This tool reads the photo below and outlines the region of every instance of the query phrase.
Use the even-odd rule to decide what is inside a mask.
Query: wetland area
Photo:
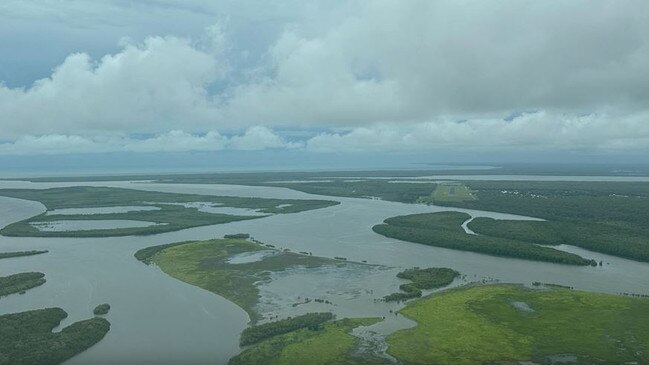
[[[347,183],[313,178],[316,184],[331,184],[322,188],[288,178],[265,181],[283,181],[306,187],[261,186],[258,179],[245,185],[225,184],[221,181],[92,181],[0,181],[0,276],[18,289],[0,299],[0,319],[14,313],[47,317],[45,331],[68,327],[93,333],[88,343],[78,343],[71,334],[70,348],[53,363],[78,364],[130,363],[135,364],[254,364],[263,359],[269,364],[298,364],[316,356],[318,363],[367,364],[428,364],[534,361],[545,364],[553,356],[581,361],[604,359],[647,360],[649,323],[624,321],[631,317],[649,318],[647,299],[637,298],[649,293],[649,266],[643,255],[647,238],[630,215],[644,208],[649,191],[644,182],[588,182],[601,199],[612,199],[628,207],[601,228],[609,235],[613,226],[637,246],[619,253],[604,240],[590,246],[581,241],[572,246],[570,230],[560,241],[546,242],[553,231],[565,227],[584,230],[585,220],[563,219],[561,207],[524,206],[509,198],[523,195],[533,201],[555,199],[559,191],[578,191],[574,176],[563,182],[512,182],[508,193],[485,180],[456,183],[391,183],[385,180],[356,178]],[[559,340],[589,331],[605,334],[608,341],[594,335],[562,347],[538,334],[538,327],[550,324],[565,330],[557,332]],[[242,347],[239,338],[246,328],[268,325],[291,329]],[[326,322],[279,326],[280,321],[312,313],[331,313],[336,317]],[[563,307],[548,305],[590,302],[600,305],[586,306],[565,317],[556,316]],[[501,341],[501,353],[477,345],[490,333]],[[422,299],[385,301],[389,295],[414,293]],[[465,304],[459,311],[433,317],[430,313],[445,313],[454,302]],[[455,349],[475,347],[461,362]],[[491,328],[493,321],[505,321],[513,318],[508,328]],[[393,224],[402,230],[390,233],[375,227]],[[502,250],[484,251],[478,245],[504,245]],[[425,237],[416,239],[403,230],[421,230]],[[300,190],[326,189],[327,195],[318,195]],[[26,274],[24,286],[16,283],[15,274]],[[599,218],[606,213],[590,210],[588,216]],[[357,187],[363,196],[382,197],[374,200],[355,196]],[[579,195],[572,194],[566,198],[580,205]],[[439,281],[425,276],[443,274]],[[595,315],[599,321],[579,320]],[[589,346],[601,348],[596,352],[586,351]],[[415,185],[415,193],[403,193]],[[496,201],[495,191],[505,197]],[[611,196],[613,190],[626,197]],[[473,336],[455,336],[462,331]],[[28,312],[48,308],[50,312]]]

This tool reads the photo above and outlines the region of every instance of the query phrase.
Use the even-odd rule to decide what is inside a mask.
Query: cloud
[[[296,142],[287,142],[281,137],[268,128],[260,126],[248,128],[243,135],[237,136],[233,136],[229,141],[229,147],[238,150],[261,150],[273,148],[297,148],[302,147],[302,143]]]
[[[290,149],[301,147],[301,143],[287,141],[272,131],[264,127],[255,126],[247,129],[243,134],[229,137],[221,135],[218,131],[213,131],[203,134],[192,134],[179,130],[175,130],[146,138],[137,139],[125,136],[100,136],[87,137],[76,135],[60,135],[56,134],[37,136],[28,135],[11,142],[0,143],[0,155],[64,154],[79,153],[134,152],[177,152],[200,151],[239,150]]]
[[[189,120],[190,129],[207,129],[215,108],[206,92],[206,86],[223,76],[221,64],[209,53],[193,47],[189,40],[172,37],[150,37],[141,44],[126,44],[120,53],[105,56],[99,61],[92,60],[87,54],[79,53],[68,56],[62,64],[56,68],[49,78],[38,80],[28,89],[0,87],[0,113],[2,120],[0,131],[5,138],[22,134],[81,133],[108,132],[115,131],[131,133],[170,130]]]
[[[402,125],[398,123],[384,124],[368,127],[361,127],[338,133],[322,133],[308,140],[306,150],[314,152],[409,152],[452,150],[471,151],[572,151],[612,153],[649,153],[649,111],[630,115],[618,115],[596,114],[580,115],[554,114],[541,111],[539,112],[523,113],[516,117],[503,119],[476,119],[459,121],[441,120]]]
[[[308,151],[368,150],[413,151],[447,148],[477,149],[550,148],[585,150],[645,151],[649,137],[649,37],[649,1],[572,1],[568,3],[508,0],[491,3],[465,0],[361,1],[313,1],[282,4],[224,2],[212,5],[197,1],[155,0],[135,5],[117,0],[94,3],[76,2],[58,10],[30,1],[12,3],[10,15],[35,27],[40,21],[75,30],[101,28],[118,47],[99,58],[83,52],[69,54],[47,77],[21,87],[0,84],[0,123],[1,153],[47,153],[58,151],[125,150],[136,152],[233,149],[304,148]],[[274,131],[286,129],[309,132],[326,130],[312,138],[288,142]],[[147,38],[130,26],[145,18],[153,33]],[[221,20],[215,24],[187,25],[200,19],[200,13]],[[115,22],[100,21],[102,11],[109,11]],[[0,54],[10,54],[17,46],[4,49],[0,40]],[[133,137],[141,134],[154,136],[143,140]],[[160,29],[154,19],[169,26]],[[61,44],[71,38],[61,36]]]
[[[444,151],[481,152],[506,152],[517,153],[523,151],[529,153],[546,151],[618,154],[649,154],[649,112],[624,115],[614,115],[599,113],[576,115],[540,111],[523,113],[511,118],[482,118],[457,121],[444,119],[423,122],[401,123],[381,123],[336,131],[323,132],[313,135],[304,134],[291,140],[264,126],[253,126],[238,134],[227,136],[215,131],[195,135],[178,129],[144,138],[98,135],[89,137],[78,135],[62,135],[56,134],[37,136],[28,135],[11,142],[0,143],[0,155],[56,154],[122,152],[172,152],[232,150],[245,151],[260,151],[270,149],[288,149],[314,153],[408,153],[412,154]]]
[[[613,109],[646,109],[649,96],[649,40],[644,34],[649,34],[649,3],[636,1],[626,3],[577,1],[566,4],[554,2],[503,1],[496,4],[471,1],[378,1],[363,2],[338,22],[314,35],[299,26],[288,28],[277,41],[270,46],[264,73],[252,83],[238,86],[230,103],[230,111],[241,120],[261,115],[278,124],[293,122],[301,125],[356,126],[377,122],[424,121],[447,115],[468,118],[499,116],[517,110],[543,110],[582,113]]]

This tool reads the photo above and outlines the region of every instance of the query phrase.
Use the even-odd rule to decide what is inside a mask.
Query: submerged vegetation
[[[429,213],[400,216],[386,219],[383,224],[376,225],[372,228],[376,233],[401,240],[457,250],[469,251],[497,256],[550,262],[575,265],[593,265],[594,261],[583,258],[577,255],[519,240],[467,234],[461,227],[462,223],[471,218],[469,214],[457,212],[441,212],[439,213]]]
[[[0,277],[0,297],[1,297],[16,293],[23,293],[27,290],[44,284],[46,281],[43,273],[37,272],[27,272],[25,273],[20,273],[4,277]]]
[[[229,263],[229,259],[238,254],[260,251],[266,251],[271,249],[261,244],[243,239],[216,239],[205,241],[184,242],[145,248],[135,253],[135,257],[146,263],[155,263],[167,274],[177,279],[202,288],[219,295],[233,302],[245,310],[253,322],[259,319],[259,314],[254,309],[259,299],[259,291],[255,283],[259,281],[267,280],[271,272],[277,272],[298,266],[302,266],[311,268],[335,264],[335,260],[273,249],[275,254],[266,256],[256,261],[235,264]]]
[[[422,296],[422,290],[429,290],[444,287],[452,283],[461,273],[449,268],[431,268],[421,269],[416,267],[401,272],[397,274],[398,278],[406,279],[412,281],[412,283],[403,284],[399,287],[402,293],[394,293],[384,297],[384,301],[402,301]]]
[[[49,252],[46,250],[31,250],[29,251],[8,252],[4,252],[0,253],[0,259],[18,257],[29,256],[41,254]]]
[[[4,315],[0,316],[0,365],[32,364],[45,365],[52,365],[59,364],[91,347],[102,339],[110,329],[110,323],[105,319],[96,317],[91,319],[80,321],[64,328],[59,332],[52,332],[68,314],[60,307],[43,309]]]
[[[295,317],[291,317],[277,321],[249,327],[244,330],[241,335],[240,342],[241,346],[245,346],[250,345],[271,337],[290,332],[303,328],[307,328],[314,331],[322,328],[322,324],[333,319],[334,315],[328,312],[320,313],[309,313]]]
[[[293,213],[332,206],[340,203],[333,201],[253,198],[169,193],[105,187],[65,187],[46,189],[0,189],[0,196],[5,196],[42,202],[50,213],[55,209],[111,207],[130,206],[137,204],[148,208],[155,207],[157,210],[139,210],[117,213],[91,214],[42,214],[7,226],[0,231],[4,236],[75,237],[91,237],[137,235],[147,235],[174,231],[189,228],[263,217],[263,214],[280,214]],[[63,220],[67,221],[102,220],[129,220],[149,222],[153,225],[139,227],[61,231],[40,231],[33,223],[51,223]],[[247,209],[259,215],[234,215],[215,212],[201,211],[191,204],[201,203],[213,208],[227,207]]]
[[[400,312],[417,323],[416,327],[396,332],[388,337],[389,353],[408,364],[483,364],[487,363],[514,364],[520,361],[532,361],[536,363],[550,363],[551,356],[569,354],[575,358],[572,363],[587,364],[634,363],[643,364],[649,362],[649,300],[556,288],[540,290],[528,289],[518,285],[488,285],[453,289],[421,299],[409,305]]]
[[[230,360],[228,365],[255,365],[259,364],[272,365],[286,365],[299,364],[322,365],[334,364],[341,365],[363,365],[380,364],[386,362],[364,357],[353,352],[358,346],[360,339],[350,334],[353,328],[364,326],[368,326],[380,321],[379,318],[346,319],[328,322],[314,329],[308,327],[271,337],[257,343],[246,349],[241,353]]]

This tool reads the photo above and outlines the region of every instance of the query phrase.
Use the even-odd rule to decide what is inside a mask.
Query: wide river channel
[[[36,270],[46,274],[47,283],[23,294],[0,299],[0,314],[50,307],[61,307],[70,314],[62,326],[91,317],[95,305],[106,302],[113,307],[107,317],[112,328],[103,340],[87,351],[69,360],[66,364],[136,363],[141,364],[226,364],[229,358],[239,352],[238,337],[250,319],[243,310],[219,296],[169,277],[156,267],[142,264],[132,256],[140,248],[180,241],[209,239],[232,233],[244,232],[263,242],[295,251],[306,251],[318,256],[329,257],[342,256],[354,261],[377,265],[359,271],[348,268],[315,270],[274,275],[274,280],[260,287],[262,298],[260,306],[265,313],[285,314],[318,310],[331,310],[339,316],[387,316],[389,310],[400,308],[395,304],[374,304],[374,299],[397,290],[400,280],[394,276],[400,269],[412,267],[451,267],[465,275],[464,281],[494,281],[529,284],[535,281],[560,284],[591,291],[649,293],[649,264],[622,259],[569,246],[558,248],[606,263],[600,267],[580,267],[495,257],[404,242],[375,234],[370,228],[391,216],[455,209],[363,199],[317,196],[282,188],[225,185],[159,184],[144,182],[34,183],[15,181],[0,181],[0,188],[42,188],[85,185],[119,187],[154,191],[251,197],[337,200],[341,205],[294,214],[275,215],[258,219],[190,229],[157,235],[104,238],[21,238],[0,236],[0,252],[49,249],[49,254],[0,260],[0,276]],[[0,197],[0,227],[45,212],[44,206],[37,202]],[[289,306],[298,297],[325,295],[336,305]],[[457,209],[473,215],[503,219],[531,219],[507,214]],[[394,321],[377,327],[377,331],[389,331],[405,326]]]

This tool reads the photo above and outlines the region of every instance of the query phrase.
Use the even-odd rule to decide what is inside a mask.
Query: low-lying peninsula
[[[457,212],[439,212],[399,216],[386,219],[383,224],[376,225],[372,227],[375,232],[384,236],[427,245],[458,250],[468,251],[497,256],[575,265],[594,265],[595,261],[570,253],[524,241],[480,235],[466,234],[461,225],[472,217],[468,214]]]

